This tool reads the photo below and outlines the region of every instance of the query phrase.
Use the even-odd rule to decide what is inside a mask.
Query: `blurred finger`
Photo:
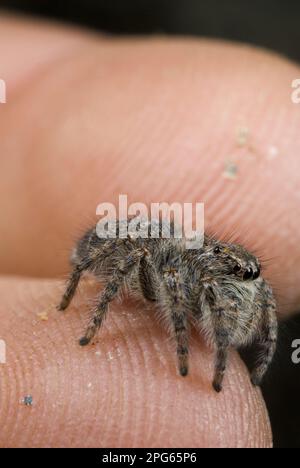
[[[119,194],[128,194],[129,202],[138,201],[148,204],[154,201],[205,202],[206,226],[230,227],[249,248],[257,248],[270,262],[264,273],[279,290],[283,312],[294,310],[299,306],[300,256],[298,218],[300,213],[299,190],[300,108],[291,101],[291,82],[299,73],[299,67],[279,57],[247,47],[199,40],[97,41],[93,38],[31,78],[30,85],[12,96],[9,103],[1,108],[0,131],[0,149],[3,156],[0,177],[1,240],[0,263],[3,272],[46,276],[61,274],[67,270],[69,253],[74,241],[92,221],[98,204],[106,200],[117,205]]]

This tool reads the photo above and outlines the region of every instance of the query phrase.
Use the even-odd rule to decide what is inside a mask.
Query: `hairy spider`
[[[151,301],[155,301],[167,322],[176,342],[179,372],[183,376],[188,375],[189,334],[191,325],[195,325],[206,336],[216,349],[216,355],[213,387],[217,392],[221,391],[229,347],[237,348],[249,344],[256,343],[260,350],[255,367],[252,372],[251,380],[254,385],[259,385],[273,357],[276,348],[277,332],[276,303],[270,285],[260,276],[260,264],[257,258],[240,245],[222,242],[205,235],[203,246],[199,249],[187,249],[185,239],[163,238],[159,227],[159,238],[130,238],[100,239],[94,227],[80,239],[72,254],[71,261],[74,268],[68,281],[66,289],[59,306],[59,310],[66,309],[73,297],[82,274],[87,271],[106,284],[92,313],[92,318],[83,337],[79,341],[81,346],[87,345],[99,329],[107,312],[109,304],[125,285],[129,292]],[[149,234],[151,224],[147,223]]]

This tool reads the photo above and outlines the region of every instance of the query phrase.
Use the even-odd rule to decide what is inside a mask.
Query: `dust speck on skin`
[[[279,154],[279,150],[278,147],[274,146],[275,145],[270,145],[268,148],[267,154],[267,158],[268,160],[272,160],[276,158]]]
[[[242,147],[247,145],[249,140],[249,137],[250,133],[248,127],[244,126],[242,126],[238,128],[237,132],[236,141],[238,145]]]
[[[40,321],[48,321],[49,318],[47,312],[43,311],[45,312],[41,312],[37,313],[37,317],[38,317]]]
[[[26,397],[25,395],[21,401],[21,403],[25,406],[32,406],[33,403],[33,399],[32,395],[26,395]]]
[[[87,385],[88,388],[91,388],[92,387],[92,383],[90,381]]]
[[[225,167],[223,173],[223,177],[227,179],[234,180],[237,178],[238,167],[236,163],[228,161],[225,163]]]
[[[111,352],[108,352],[107,354],[107,358],[109,361],[113,360],[113,356]]]
[[[100,351],[96,351],[95,354],[97,356],[101,356],[101,352]]]

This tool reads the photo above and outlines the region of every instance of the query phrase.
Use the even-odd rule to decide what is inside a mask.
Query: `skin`
[[[119,193],[127,193],[130,201],[205,201],[206,223],[222,235],[236,233],[246,246],[257,251],[270,261],[263,272],[278,292],[280,313],[288,315],[299,307],[300,256],[299,199],[300,107],[290,102],[291,81],[300,76],[299,66],[271,53],[234,44],[201,40],[155,39],[113,40],[79,30],[2,16],[0,20],[1,78],[6,80],[8,91],[7,105],[0,105],[0,146],[1,160],[0,183],[1,238],[0,253],[1,337],[7,344],[7,365],[0,365],[0,446],[5,447],[35,446],[162,447],[270,447],[272,439],[268,416],[260,391],[251,386],[247,370],[235,352],[230,356],[224,391],[217,396],[210,387],[214,359],[202,340],[194,334],[191,350],[191,373],[184,379],[177,375],[173,348],[163,328],[136,302],[113,303],[96,345],[80,349],[77,342],[88,319],[89,301],[100,287],[86,280],[65,316],[55,310],[64,286],[61,280],[68,272],[68,256],[75,239],[94,221],[95,207],[102,201],[116,202]],[[236,129],[240,124],[251,129],[251,151],[237,146]],[[228,180],[221,175],[229,156],[237,159],[239,171],[237,180]],[[26,394],[33,395],[33,407],[25,407],[19,401]],[[266,157],[269,146],[279,147],[278,157],[270,160]]]

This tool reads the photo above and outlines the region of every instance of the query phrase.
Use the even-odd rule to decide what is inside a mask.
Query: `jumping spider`
[[[66,289],[59,306],[59,310],[66,309],[73,297],[82,274],[87,271],[106,284],[92,313],[92,318],[83,337],[79,341],[81,346],[88,345],[100,327],[107,312],[109,304],[125,285],[128,291],[150,301],[155,301],[163,314],[176,341],[178,365],[180,374],[185,377],[188,373],[189,335],[190,325],[195,325],[206,336],[216,349],[216,355],[213,387],[217,392],[221,391],[229,346],[237,348],[255,342],[260,350],[255,367],[251,375],[251,380],[254,385],[259,385],[273,357],[276,348],[277,334],[276,303],[270,286],[260,275],[260,264],[257,258],[240,245],[222,242],[208,236],[204,236],[204,245],[199,249],[187,249],[185,239],[169,238],[130,238],[100,239],[94,227],[82,237],[73,252],[71,260],[73,267]],[[151,224],[146,223],[150,233]]]

